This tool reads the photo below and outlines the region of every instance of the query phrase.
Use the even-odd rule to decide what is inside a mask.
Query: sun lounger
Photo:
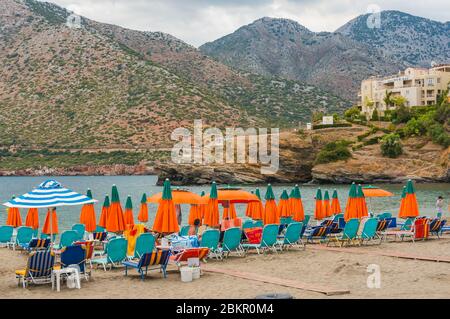
[[[322,242],[327,240],[327,235],[329,234],[330,230],[330,228],[325,226],[317,226],[312,228],[307,236],[307,243],[314,243],[314,240],[318,239],[321,243]]]
[[[72,226],[72,230],[76,231],[78,235],[79,236],[77,240],[83,240],[85,235],[86,231],[85,225],[81,224],[75,224]]]
[[[48,250],[50,247],[50,238],[44,239],[33,238],[29,243],[25,244],[21,244],[20,247],[25,250],[29,252],[30,252],[34,250]]]
[[[376,238],[378,238],[377,236],[377,232],[378,222],[377,218],[368,218],[365,222],[361,233],[359,237],[361,244],[367,243],[372,241]],[[379,244],[381,244],[381,240],[380,238]]]
[[[189,234],[189,232],[190,226],[188,225],[184,226],[183,226],[179,232],[179,236],[188,236]]]
[[[109,268],[112,269],[112,267],[117,267],[126,259],[127,249],[127,239],[119,237],[112,239],[107,243],[105,250],[105,256],[98,258],[92,259],[92,265],[102,265],[106,272],[106,266],[109,265]]]
[[[241,244],[241,229],[236,227],[235,227],[227,229],[224,233],[223,238],[223,240],[221,245],[222,246],[218,248],[218,254],[219,252],[223,258],[224,255],[227,259],[231,252],[235,252],[240,256],[244,256],[245,252]]]
[[[137,269],[142,281],[144,280],[150,267],[157,266],[153,268],[160,269],[162,272],[165,279],[167,276],[166,270],[169,259],[171,253],[170,250],[156,250],[158,251],[144,253],[137,261],[124,261],[123,264],[125,267],[125,276],[129,275],[128,274],[128,268],[132,268]]]
[[[58,250],[60,250],[64,248],[65,247],[73,245],[73,243],[79,240],[80,236],[78,232],[73,230],[69,230],[62,233],[60,237],[60,241],[59,244],[55,244],[53,245],[53,249]]]
[[[394,230],[390,230],[383,232],[383,240],[387,240],[391,235],[396,241],[397,237],[403,241],[407,237],[411,238],[413,242],[415,241],[416,233],[416,227],[415,218],[408,218],[405,222],[400,228],[401,229]]]
[[[201,261],[205,261],[203,260],[208,256],[209,252],[209,248],[203,247],[199,248],[191,248],[185,249],[175,254],[170,256],[170,261],[174,263],[178,268],[181,267],[182,263],[184,262],[188,262],[188,259],[193,258],[197,258]]]
[[[436,218],[437,219],[433,219],[430,223],[429,230],[430,234],[435,235],[439,238],[442,233],[447,221]]]
[[[200,247],[209,248],[209,253],[208,257],[214,257],[217,259],[222,259],[222,253],[221,255],[218,249],[220,234],[220,233],[217,229],[207,229],[203,234],[201,238],[200,245]]]
[[[33,252],[29,255],[27,263],[26,269],[22,270],[16,270],[16,279],[18,279],[18,284],[22,283],[23,288],[26,288],[30,283],[37,284],[44,284],[51,283],[51,275],[53,270],[55,259],[55,255],[48,250],[46,251],[39,251]]]
[[[11,226],[0,226],[0,245],[8,247],[12,242],[13,232],[14,228]]]
[[[348,244],[352,244],[353,242],[357,242],[358,234],[359,223],[360,223],[358,219],[354,218],[355,219],[350,219],[346,224],[344,228],[341,236],[331,237],[328,242],[327,246],[331,244],[336,244],[342,247],[347,243]]]
[[[23,226],[18,228],[16,237],[14,241],[13,241],[11,245],[14,251],[16,248],[16,246],[21,247],[28,244],[32,239],[33,235],[33,230],[32,228]]]
[[[79,267],[79,274],[84,276],[86,280],[89,280],[90,272],[87,271],[86,262],[86,245],[74,245],[72,246],[67,246],[62,249],[61,254],[61,268],[66,268],[75,265]]]
[[[262,231],[261,241],[259,243],[255,244],[250,243],[242,244],[243,249],[247,252],[250,249],[256,249],[257,253],[260,254],[260,251],[264,253],[267,250],[271,250],[277,253],[277,238],[279,226],[278,224],[269,224],[264,227]]]
[[[303,227],[303,223],[299,222],[294,222],[290,224],[287,228],[283,238],[277,240],[277,244],[281,249],[282,251],[284,247],[286,250],[290,247],[299,246],[305,248],[305,246],[301,238],[301,234]]]
[[[144,254],[153,252],[153,251],[155,247],[155,237],[150,233],[142,233],[136,240],[135,250],[134,254],[134,258],[141,258]]]

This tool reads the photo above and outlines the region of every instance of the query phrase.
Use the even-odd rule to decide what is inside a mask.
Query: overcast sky
[[[88,18],[102,22],[114,24],[133,29],[145,31],[162,31],[173,35],[192,45],[197,46],[231,33],[241,26],[249,23],[264,16],[286,18],[293,19],[313,31],[333,31],[351,19],[370,10],[371,5],[375,4],[382,10],[397,10],[443,22],[450,20],[450,0],[382,0],[378,1],[374,0],[46,0],[60,5]]]

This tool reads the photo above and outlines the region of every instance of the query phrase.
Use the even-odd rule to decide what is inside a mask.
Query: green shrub
[[[406,136],[421,136],[425,134],[426,132],[426,127],[425,127],[423,122],[414,118],[411,118],[407,123],[404,128],[405,137]]]
[[[450,146],[450,137],[443,126],[439,123],[435,123],[428,128],[428,133],[434,143],[441,145],[444,147],[446,147]]]
[[[334,124],[321,124],[313,125],[313,130],[326,128],[343,127],[350,127],[353,125],[349,123],[336,123]]]
[[[450,105],[448,104],[444,104],[442,105],[437,107],[435,112],[434,115],[434,120],[439,123],[443,124],[449,120],[450,118]]]
[[[402,146],[400,141],[400,137],[399,135],[395,133],[391,133],[384,136],[381,140],[381,149],[382,155],[386,157],[395,158],[402,154],[403,153]]]
[[[352,121],[359,118],[361,112],[359,108],[356,106],[354,106],[345,111],[344,116],[346,119]]]
[[[373,113],[372,114],[372,121],[379,121],[379,115],[377,109],[374,109]]]
[[[392,122],[395,123],[405,123],[409,121],[412,117],[412,115],[410,111],[407,107],[403,106],[399,106],[396,110],[392,111]]]
[[[352,142],[342,140],[334,142],[328,143],[318,154],[316,158],[316,164],[321,164],[339,161],[340,160],[345,160],[351,157],[351,154],[348,147]]]
[[[380,138],[378,137],[373,137],[367,140],[363,143],[364,146],[371,145],[379,144],[378,143]]]

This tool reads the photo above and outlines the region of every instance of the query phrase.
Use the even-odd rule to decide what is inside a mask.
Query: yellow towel
[[[140,234],[144,233],[144,228],[146,227],[142,224],[135,224],[131,229],[127,230],[124,231],[124,236],[127,240],[128,241],[127,254],[129,256],[134,256],[136,241]]]

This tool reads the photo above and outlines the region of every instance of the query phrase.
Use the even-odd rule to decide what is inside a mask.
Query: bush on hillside
[[[381,149],[382,155],[386,157],[395,158],[402,154],[403,152],[402,146],[400,141],[400,137],[399,135],[395,133],[391,133],[384,136],[381,140]]]
[[[318,154],[316,158],[316,164],[322,164],[339,161],[340,160],[345,160],[351,157],[351,153],[348,148],[351,142],[343,140],[334,142],[328,143]]]
[[[426,132],[426,128],[424,125],[423,121],[413,118],[408,121],[403,130],[405,134],[405,136],[421,136],[425,134]]]
[[[442,124],[438,123],[435,123],[428,128],[428,134],[431,138],[434,143],[441,145],[444,147],[446,147],[450,146],[450,137],[448,133],[446,131]]]

